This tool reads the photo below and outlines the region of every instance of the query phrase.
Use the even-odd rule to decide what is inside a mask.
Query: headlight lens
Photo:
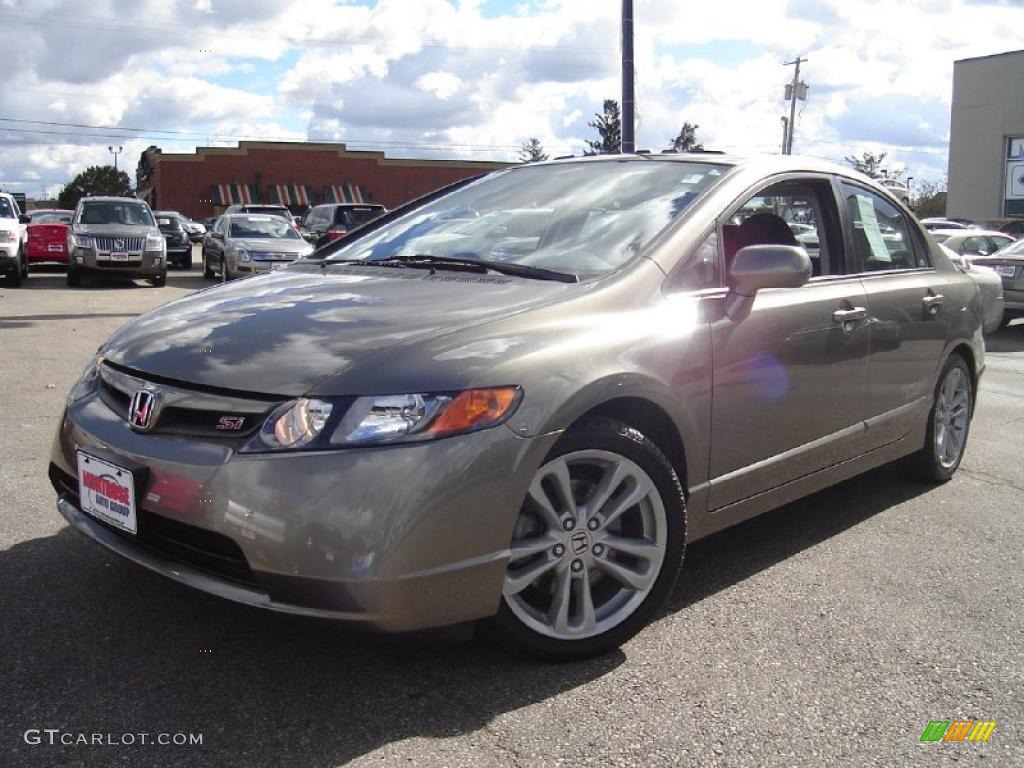
[[[18,237],[14,232],[6,230],[0,230],[0,242],[14,242]]]
[[[148,233],[146,239],[146,244],[145,246],[146,250],[163,250],[165,243],[164,237],[158,233]]]
[[[96,354],[89,362],[79,378],[70,391],[67,398],[67,404],[70,405],[82,399],[89,394],[95,391],[99,376],[99,366],[103,359],[102,355]]]
[[[238,261],[241,262],[250,262],[250,256],[248,252],[243,248],[234,248],[234,252]]]
[[[242,452],[257,452],[367,445],[427,440],[476,431],[501,424],[511,416],[521,400],[522,389],[512,386],[447,393],[424,393],[362,397],[356,399],[344,412],[330,401],[302,398],[286,403],[274,410],[266,420],[258,435],[243,448]]]

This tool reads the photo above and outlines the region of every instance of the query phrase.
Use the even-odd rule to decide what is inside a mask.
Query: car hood
[[[305,394],[318,382],[378,352],[549,302],[581,289],[580,285],[450,271],[432,273],[422,269],[369,267],[333,268],[324,272],[312,264],[242,280],[202,291],[164,306],[134,320],[117,332],[101,349],[105,359],[142,373],[197,385],[254,393],[291,396]]]

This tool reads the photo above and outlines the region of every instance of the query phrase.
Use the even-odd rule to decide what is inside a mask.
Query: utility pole
[[[786,96],[790,101],[790,112],[788,126],[788,135],[783,154],[792,154],[795,123],[795,116],[796,102],[798,98],[805,100],[807,92],[807,85],[801,83],[799,77],[801,64],[806,62],[807,58],[802,58],[798,56],[794,61],[789,62],[785,62],[785,66],[795,65],[794,75],[792,83],[786,86]]]
[[[108,149],[114,157],[114,166],[116,171],[118,167],[118,156],[123,150],[123,146],[119,146],[116,152],[113,147],[108,145]]]
[[[621,64],[622,90],[621,129],[621,154],[631,154],[635,152],[635,124],[634,61],[633,0],[622,0],[621,43],[622,60]]]
[[[787,145],[788,139],[788,126],[789,122],[787,116],[782,116],[781,118],[783,135],[782,133],[782,141],[781,150],[782,154],[786,154]]]

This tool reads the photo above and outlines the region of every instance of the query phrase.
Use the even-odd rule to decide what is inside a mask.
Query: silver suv
[[[67,285],[74,287],[81,286],[84,274],[148,279],[155,288],[165,285],[167,272],[165,240],[148,205],[144,201],[127,197],[89,197],[81,199],[75,210],[70,234]]]

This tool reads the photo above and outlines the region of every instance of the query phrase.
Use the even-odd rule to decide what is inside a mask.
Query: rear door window
[[[867,189],[842,181],[841,187],[846,203],[851,231],[855,261],[860,271],[869,272],[924,268],[930,266],[924,244],[916,241],[907,218],[898,208],[882,197]]]

